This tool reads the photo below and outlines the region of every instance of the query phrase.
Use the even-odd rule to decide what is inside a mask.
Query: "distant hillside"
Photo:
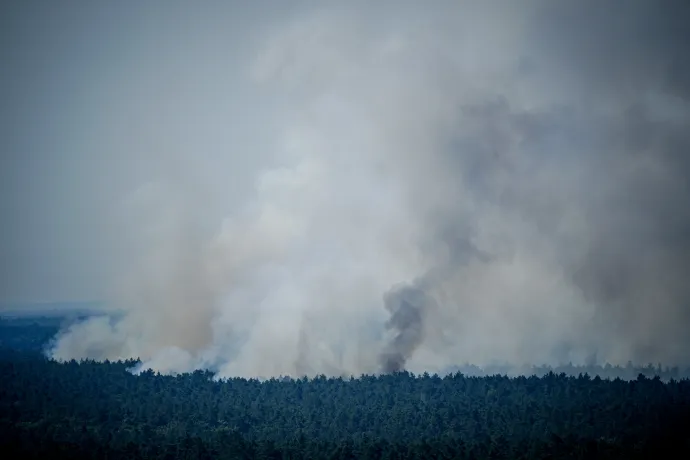
[[[17,302],[13,303],[0,303],[0,316],[5,317],[63,317],[86,316],[102,313],[105,307],[102,302],[92,301],[81,301],[77,302],[61,302],[21,303]]]

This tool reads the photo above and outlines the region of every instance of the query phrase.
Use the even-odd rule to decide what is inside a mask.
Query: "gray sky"
[[[81,2],[21,2],[3,6],[1,30],[2,168],[1,298],[6,301],[103,299],[128,313],[115,325],[97,319],[65,332],[53,353],[58,357],[117,357],[137,355],[163,371],[211,366],[226,374],[372,371],[378,351],[397,341],[385,327],[384,295],[404,282],[420,286],[431,304],[420,317],[407,365],[428,370],[460,362],[652,361],[688,362],[689,290],[685,278],[690,262],[689,150],[690,90],[690,7],[683,0],[615,2],[526,0],[510,2],[358,2],[255,2],[250,10],[233,2],[157,2],[98,5]]]
[[[270,153],[261,130],[272,121],[253,108],[262,104],[260,96],[245,83],[249,56],[261,26],[255,19],[267,14],[246,9],[247,2],[206,2],[204,7],[192,8],[185,2],[112,3],[27,1],[2,3],[0,49],[3,70],[0,76],[2,160],[0,207],[2,214],[0,298],[4,301],[38,301],[100,299],[104,297],[121,241],[112,232],[117,208],[131,191],[152,180],[166,179],[200,195],[209,215],[226,212],[251,185],[252,173]],[[263,17],[264,28],[273,18]],[[281,14],[274,6],[272,14]]]

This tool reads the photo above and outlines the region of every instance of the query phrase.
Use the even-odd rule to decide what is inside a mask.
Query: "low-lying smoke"
[[[143,358],[143,366],[173,373],[207,366],[222,375],[269,376],[440,370],[466,362],[479,365],[585,363],[595,355],[600,362],[690,364],[690,288],[685,278],[690,271],[690,109],[687,47],[690,18],[687,2],[634,2],[624,8],[614,1],[529,2],[438,2],[425,6],[396,3],[385,11],[354,3],[338,7],[298,8],[290,15],[261,24],[267,35],[247,66],[247,88],[264,93],[252,110],[272,115],[272,125],[257,127],[255,135],[270,140],[272,166],[258,171],[251,197],[235,198],[213,237],[188,211],[204,205],[194,200],[195,148],[188,149],[189,165],[128,202],[148,210],[128,219],[128,231],[144,241],[127,262],[128,280],[116,290],[125,318],[114,323],[94,319],[62,331],[51,353],[55,358]],[[234,167],[220,160],[207,170]]]

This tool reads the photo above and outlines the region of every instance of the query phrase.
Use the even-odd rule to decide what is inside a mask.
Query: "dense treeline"
[[[211,372],[203,371],[168,377],[149,371],[134,376],[131,371],[140,361],[111,362],[75,361],[60,363],[44,358],[42,351],[64,322],[58,318],[0,319],[0,450],[5,458],[140,458],[163,459],[188,458],[333,458],[411,459],[450,458],[683,458],[690,450],[684,426],[690,426],[690,381],[677,378],[679,370],[658,367],[565,366],[558,368],[531,368],[532,377],[480,376],[487,371],[467,365],[444,377],[404,373],[356,378],[272,379],[264,381],[241,379],[216,380]],[[631,380],[602,378],[598,375],[623,376]]]
[[[43,358],[40,354],[5,349],[0,352],[0,419],[3,450],[22,458],[60,452],[64,455],[118,458],[375,458],[617,458],[656,456],[668,449],[690,451],[683,427],[690,426],[690,381],[668,381],[643,377],[630,381],[548,374],[543,377],[467,377],[459,373],[442,378],[426,375],[416,377],[406,373],[350,379],[337,378],[249,380],[239,378],[217,381],[209,371],[167,377],[148,371],[136,376],[129,371],[136,361],[99,363],[94,361],[60,363]]]

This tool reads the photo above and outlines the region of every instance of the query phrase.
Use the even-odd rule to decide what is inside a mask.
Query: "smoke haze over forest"
[[[68,327],[58,335],[49,354],[58,359],[141,357],[144,367],[170,373],[210,367],[221,376],[330,375],[406,370],[433,372],[459,364],[592,362],[690,364],[690,57],[690,3],[680,0],[519,1],[341,2],[240,2],[54,3],[30,1],[0,6],[0,54],[8,69],[0,78],[2,158],[0,200],[2,211],[0,298],[7,300],[103,299],[119,317],[98,316]]]

